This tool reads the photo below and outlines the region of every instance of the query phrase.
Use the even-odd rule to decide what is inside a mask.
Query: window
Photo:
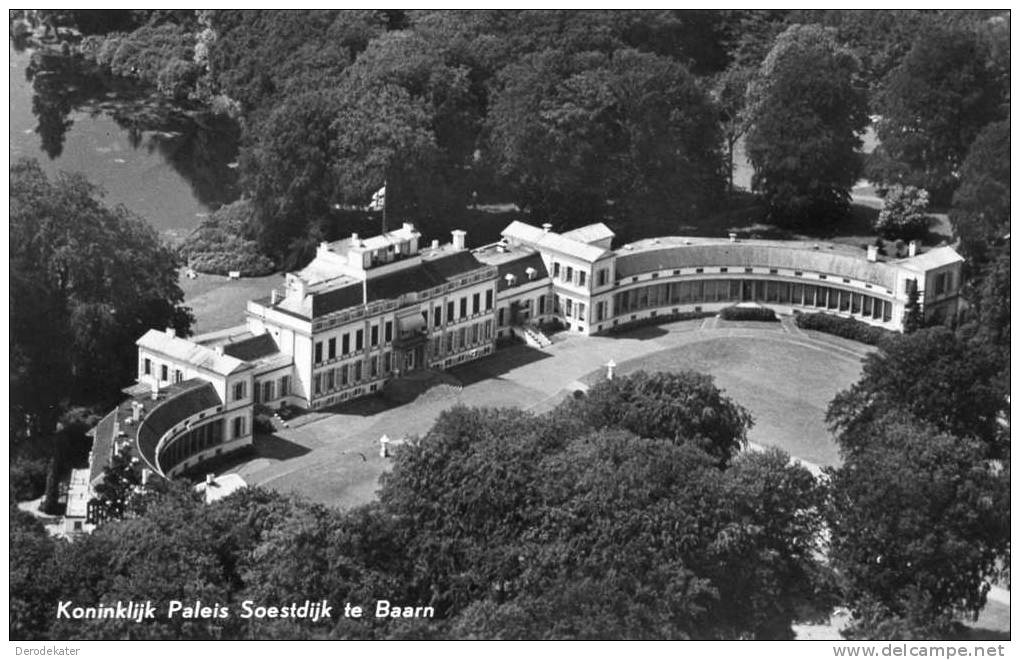
[[[441,326],[442,318],[442,310],[440,306],[436,306],[433,310],[433,327],[437,328]]]
[[[318,396],[321,392],[321,374],[314,374],[313,393]]]
[[[448,324],[454,322],[454,311],[455,307],[453,301],[449,301],[447,305],[446,321]]]
[[[768,270],[770,274],[778,274],[778,269],[772,268]]]
[[[499,308],[497,315],[497,321],[499,326],[505,325],[505,316],[506,308]]]
[[[327,391],[334,389],[335,385],[335,373],[333,369],[330,369],[326,374],[326,387]]]
[[[362,379],[362,363],[363,362],[359,361],[354,364],[354,370],[353,379],[356,383]]]
[[[946,290],[946,275],[947,274],[943,273],[936,276],[935,281],[935,296],[942,295]]]
[[[471,332],[471,344],[478,344],[480,337],[480,323],[476,323],[472,325]]]
[[[480,307],[481,301],[480,293],[475,293],[472,297],[472,313],[477,315],[480,311]]]
[[[753,268],[748,267],[744,269],[745,274],[746,273],[753,273]]]
[[[492,336],[492,323],[491,319],[485,321],[484,326],[484,340],[491,340]]]
[[[560,273],[560,265],[559,263],[554,261],[553,264],[553,276],[555,277],[559,277]]]
[[[383,373],[388,373],[392,370],[391,363],[391,354],[392,353],[388,352],[383,355]]]
[[[245,423],[244,417],[236,417],[233,421],[233,437],[236,438],[242,437],[244,434],[245,426],[244,421]]]
[[[696,267],[695,272],[699,274],[704,272],[704,268],[697,268]]]
[[[565,301],[565,308],[566,310],[565,315],[569,317],[573,315],[573,303],[572,299],[567,298]]]
[[[244,399],[245,395],[245,384],[243,381],[234,384],[233,393],[233,400],[236,401]]]
[[[336,355],[336,337],[328,339],[328,359],[335,359]]]
[[[454,333],[450,332],[446,334],[446,354],[453,352],[453,345]]]
[[[356,331],[355,340],[355,350],[358,351],[362,350],[364,346],[364,330],[360,329]]]
[[[601,287],[606,285],[608,272],[607,269],[599,269],[597,272],[597,286]]]
[[[491,289],[486,291],[485,306],[485,311],[490,311],[493,307],[493,293]]]
[[[316,342],[314,349],[314,361],[317,365],[322,362],[323,354],[323,346],[322,342]]]
[[[350,351],[350,337],[349,333],[344,333],[342,337],[342,343],[341,354],[344,355],[348,354]]]
[[[545,313],[546,309],[546,295],[541,295],[538,299],[538,314],[540,315]]]
[[[577,306],[578,310],[578,314],[577,316],[578,320],[583,321],[585,320],[585,313],[586,307],[584,303],[579,302]]]
[[[586,272],[584,271],[579,271],[578,274],[578,284],[582,287],[586,285]]]
[[[377,375],[378,361],[377,356],[373,356],[369,361],[369,376],[374,379]]]
[[[568,266],[567,265],[566,270],[565,280],[569,282],[573,282],[573,270],[572,266]]]
[[[161,381],[167,381],[169,377],[168,366],[164,364],[165,365],[161,365],[161,375],[160,377]]]
[[[605,316],[604,317],[605,303],[603,302],[598,302],[596,305],[596,322],[604,320]]]
[[[143,365],[143,371],[145,375],[151,375],[151,360],[148,358],[144,358]]]
[[[466,333],[467,327],[461,327],[458,332],[458,336],[457,345],[458,349],[463,349],[466,345],[466,340],[467,336]]]
[[[728,268],[727,267],[723,267],[719,269],[720,274],[721,273],[726,273],[728,272]]]
[[[393,330],[393,326],[392,321],[385,321],[384,340],[387,344],[392,341]]]
[[[348,380],[348,365],[345,364],[340,366],[340,386],[347,386],[349,381]]]
[[[459,317],[461,319],[467,317],[467,297],[465,296],[460,298],[459,307],[460,312]]]
[[[379,337],[379,325],[372,325],[370,329],[371,337],[371,346],[374,347],[378,345]]]
[[[290,376],[283,376],[280,380],[280,385],[279,392],[280,398],[289,395],[290,391]]]
[[[794,272],[795,276],[803,276],[803,272],[801,271],[796,271]]]

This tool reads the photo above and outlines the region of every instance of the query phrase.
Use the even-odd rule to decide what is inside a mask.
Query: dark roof
[[[512,261],[505,262],[498,265],[498,291],[503,291],[510,288],[506,280],[506,274],[513,274],[516,278],[516,287],[531,281],[537,281],[548,277],[548,273],[540,253],[532,252]],[[529,280],[527,273],[527,268],[533,268],[536,272],[534,280]]]
[[[99,422],[90,432],[94,439],[92,446],[92,454],[90,462],[90,471],[89,480],[93,485],[103,476],[105,469],[111,462],[113,453],[115,419],[118,413],[118,409],[114,409]]]
[[[466,273],[486,266],[470,252],[464,250],[429,259],[423,259],[420,264],[388,274],[369,279],[367,283],[367,292],[368,302],[398,298],[404,294],[423,291],[443,284],[462,276]],[[321,293],[313,294],[312,313],[314,318],[362,304],[364,295],[361,282]]]
[[[161,437],[173,427],[189,417],[205,410],[219,406],[223,404],[213,384],[200,379],[191,379],[174,385],[177,392],[155,406],[139,423],[136,446],[139,454],[156,472],[162,474],[156,459],[156,449]]]
[[[330,313],[338,311],[363,303],[362,283],[358,283],[312,295],[312,313],[314,319]]]
[[[263,334],[232,343],[223,345],[223,352],[227,355],[246,361],[254,360],[272,355],[279,352],[279,347],[268,332]]]

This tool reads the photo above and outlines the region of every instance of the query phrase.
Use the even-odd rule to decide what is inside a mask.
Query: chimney
[[[271,301],[271,305],[276,305],[278,301],[279,295],[278,291],[275,288],[271,290],[271,295],[270,297]]]
[[[917,253],[917,249],[918,245],[916,240],[911,240],[908,245],[908,257],[915,257]]]
[[[132,420],[137,423],[140,419],[140,414],[143,407],[138,401],[132,401]]]
[[[212,473],[207,473],[205,478],[205,482],[206,486],[211,486],[215,485],[215,475]]]
[[[729,235],[729,241],[734,244],[737,240],[737,234],[734,232],[730,232]]]
[[[434,249],[438,249],[439,247],[439,240],[437,239],[433,239],[431,244],[431,248]]]
[[[175,328],[171,327],[167,327],[165,330],[166,335],[171,338],[172,338],[176,337],[176,333]]]
[[[466,232],[462,230],[456,229],[451,232],[452,236],[452,241],[454,249],[460,250],[465,249],[466,237]]]
[[[867,248],[867,260],[870,262],[876,262],[878,255],[878,246],[874,245],[869,245]]]
[[[219,356],[223,356],[224,354],[224,349],[223,345],[217,345],[214,347],[215,353]]]
[[[357,247],[361,247],[362,244],[359,238],[358,233],[352,232],[350,239],[350,245]]]
[[[549,233],[552,229],[552,224],[547,222],[542,224],[543,233]]]
[[[415,228],[413,223],[408,222],[404,222],[403,224],[402,222],[402,227],[405,231],[409,232],[413,232]]]

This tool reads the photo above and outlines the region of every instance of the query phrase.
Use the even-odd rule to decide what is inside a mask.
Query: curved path
[[[444,397],[425,396],[404,405],[389,407],[375,397],[345,405],[329,413],[311,413],[294,420],[290,428],[256,441],[257,456],[232,469],[250,484],[296,492],[323,503],[344,508],[373,501],[379,477],[388,467],[388,460],[379,456],[378,438],[385,434],[392,438],[426,432],[440,412],[458,403],[473,406],[515,406],[541,413],[555,406],[564,396],[604,375],[604,363],[613,358],[619,374],[638,369],[693,369],[710,372],[727,395],[751,410],[756,422],[748,437],[755,446],[777,445],[812,467],[835,464],[839,458],[824,426],[824,408],[833,395],[859,378],[862,359],[872,348],[857,343],[798,329],[788,317],[780,323],[730,323],[713,318],[639,329],[617,337],[554,336],[554,344],[541,351],[521,345],[499,351],[493,356],[451,371],[465,386]]]

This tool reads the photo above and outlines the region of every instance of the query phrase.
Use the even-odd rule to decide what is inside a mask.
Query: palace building
[[[468,250],[464,231],[454,230],[450,243],[425,242],[412,224],[371,238],[352,237],[319,245],[315,258],[302,270],[286,274],[283,286],[247,304],[245,325],[187,340],[171,331],[151,330],[138,340],[138,384],[125,389],[126,399],[94,428],[89,484],[95,486],[119,447],[129,447],[148,473],[168,477],[199,470],[204,461],[252,444],[255,407],[279,408],[283,403],[307,409],[322,408],[380,391],[387,380],[421,369],[444,369],[492,354],[499,339],[514,335],[541,349],[550,342],[541,327],[556,322],[572,334],[594,335],[635,320],[689,311],[711,312],[738,303],[760,303],[785,314],[822,311],[894,330],[899,329],[913,289],[926,318],[948,318],[957,312],[963,259],[949,246],[920,251],[913,242],[904,257],[888,258],[873,247],[862,249],[830,243],[737,238],[669,237],[647,239],[613,248],[614,233],[601,222],[563,233],[515,221],[504,229],[500,242]]]

